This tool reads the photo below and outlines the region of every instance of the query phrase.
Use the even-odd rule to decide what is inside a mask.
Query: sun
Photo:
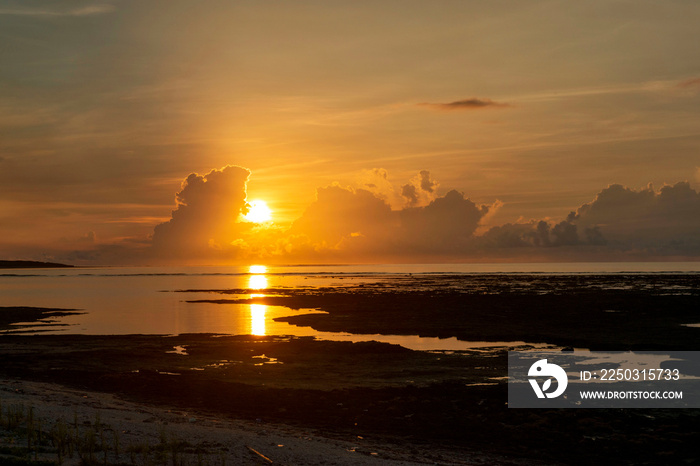
[[[267,205],[265,201],[259,200],[254,200],[249,203],[249,209],[247,214],[243,218],[247,221],[254,223],[264,223],[270,221],[272,217],[271,216],[272,211],[270,209]]]

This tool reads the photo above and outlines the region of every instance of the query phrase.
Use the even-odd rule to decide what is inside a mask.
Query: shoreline
[[[53,391],[108,394],[123,402],[212,419],[229,420],[259,427],[264,438],[274,426],[291,430],[293,437],[312,432],[319,438],[354,443],[362,439],[377,445],[372,450],[388,460],[428,462],[442,464],[586,464],[603,459],[632,463],[679,463],[696,458],[698,410],[544,410],[508,409],[506,405],[506,354],[501,350],[456,354],[418,352],[382,343],[323,342],[311,338],[193,335],[171,336],[8,335],[0,337],[0,354],[7,362],[0,370],[0,375],[11,388],[11,383],[49,383]],[[160,428],[158,423],[144,423],[148,435],[156,439]],[[324,457],[328,464],[358,464],[340,462],[345,454],[339,450],[338,456]],[[296,464],[315,464],[302,459]],[[381,459],[363,455],[371,461]]]
[[[420,461],[444,464],[588,464],[598,461],[655,464],[696,462],[700,410],[507,409],[507,348],[443,352],[414,351],[389,343],[325,341],[309,337],[195,334],[165,335],[28,335],[0,333],[0,376],[10,383],[48,383],[56,393],[64,390],[108,394],[123,402],[177,412],[196,413],[195,417],[229,420],[253,426],[264,437],[274,425],[291,431],[295,437],[312,431],[320,438],[353,443],[357,438],[373,442],[375,455],[360,454],[368,461]],[[697,321],[698,277],[683,277],[686,282],[677,282],[675,276],[663,276],[639,288],[619,289],[619,279],[566,277],[556,292],[545,278],[523,290],[529,279],[501,283],[498,294],[478,294],[484,283],[471,279],[469,293],[455,292],[448,283],[411,277],[387,290],[381,282],[330,288],[267,289],[264,297],[242,298],[250,289],[206,290],[224,295],[217,306],[233,303],[278,305],[293,309],[321,309],[327,313],[281,318],[286,321],[323,330],[357,333],[413,334],[484,341],[540,341],[591,349],[695,349],[698,329],[680,325]],[[7,319],[30,326],[52,312],[76,312],[64,309],[1,308]],[[161,424],[144,422],[144,435],[157,436]],[[685,295],[664,292],[670,282],[674,291],[682,284]],[[282,450],[270,449],[250,447],[266,456]],[[252,452],[236,447],[239,460]],[[337,461],[344,461],[346,448],[340,448]],[[251,464],[263,464],[257,456]]]

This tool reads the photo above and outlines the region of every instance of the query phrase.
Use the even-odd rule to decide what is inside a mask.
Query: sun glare
[[[267,271],[267,267],[263,265],[253,265],[249,266],[249,273],[252,274],[265,274]]]
[[[249,203],[250,207],[248,213],[244,217],[244,219],[250,222],[255,223],[262,223],[267,222],[271,220],[271,210],[267,205],[265,201],[259,200],[254,200]]]

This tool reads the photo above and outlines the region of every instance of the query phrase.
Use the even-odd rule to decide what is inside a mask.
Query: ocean
[[[308,327],[276,322],[275,318],[323,311],[312,309],[294,309],[257,303],[235,304],[194,303],[189,301],[217,299],[217,290],[234,290],[237,298],[261,297],[273,290],[277,293],[287,290],[369,286],[380,284],[385,293],[402,287],[449,288],[475,293],[506,293],[514,290],[543,293],[556,289],[561,293],[575,279],[581,278],[592,286],[617,287],[660,287],[668,293],[685,293],[698,282],[693,279],[700,275],[700,262],[633,262],[626,263],[455,264],[393,265],[272,266],[257,265],[222,267],[135,267],[0,270],[0,306],[24,306],[78,310],[82,313],[57,318],[52,326],[32,326],[25,329],[31,332],[104,335],[115,334],[146,334],[169,335],[196,333],[311,336],[326,340],[381,341],[421,350],[462,350],[475,348],[529,344],[543,346],[545,342],[465,342],[452,338],[427,338],[416,335],[363,335],[335,332],[321,332]],[[676,279],[679,275],[694,278],[685,284]]]

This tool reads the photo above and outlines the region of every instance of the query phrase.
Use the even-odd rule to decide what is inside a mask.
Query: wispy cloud
[[[638,82],[622,84],[610,86],[597,86],[585,88],[573,88],[552,90],[540,93],[536,93],[524,95],[515,95],[508,98],[517,102],[527,102],[550,101],[572,98],[605,95],[642,93],[653,92],[666,92],[671,91],[675,88],[682,87],[677,80],[653,80],[655,81]]]
[[[683,88],[700,88],[700,78],[691,78],[693,79],[689,79],[679,82],[676,87]]]
[[[496,102],[490,99],[476,98],[471,98],[445,103],[419,103],[418,105],[440,110],[448,111],[461,110],[475,110],[493,107],[506,107],[511,106],[506,103]]]
[[[113,12],[116,8],[111,4],[104,3],[102,4],[88,5],[83,7],[66,10],[38,9],[20,8],[12,9],[0,8],[0,15],[25,16],[48,17],[74,17],[91,16],[105,14]]]

